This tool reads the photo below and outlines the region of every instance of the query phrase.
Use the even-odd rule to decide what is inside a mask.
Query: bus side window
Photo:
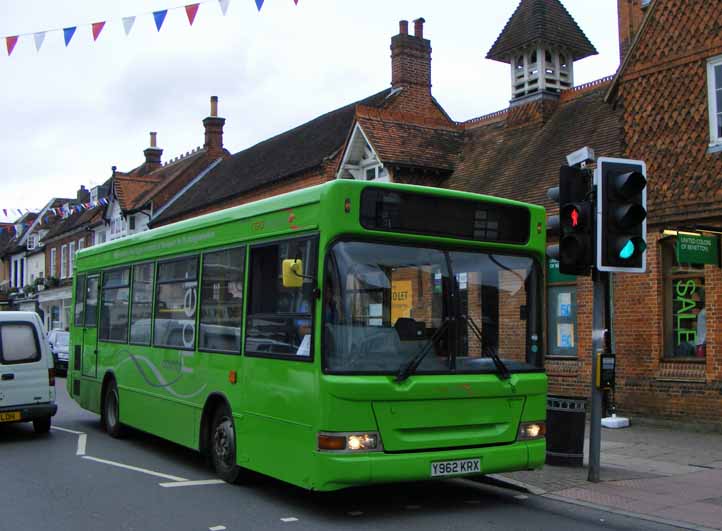
[[[198,257],[192,256],[159,263],[156,284],[156,301],[153,331],[153,342],[155,346],[185,349],[193,349],[195,345],[197,299]]]
[[[316,284],[315,279],[317,255],[317,238],[298,238],[253,247],[250,254],[249,271],[249,285],[245,351],[248,355],[269,356],[279,356],[309,360],[311,356],[313,289]],[[283,260],[298,259],[303,265],[303,284],[299,287],[284,287],[283,283],[282,268]]]
[[[75,327],[82,327],[84,324],[84,313],[86,289],[86,275],[78,275],[76,281],[75,293],[74,320]]]
[[[96,327],[99,286],[99,276],[95,275],[87,278],[86,286],[85,305],[85,317],[84,319],[85,327]]]
[[[199,342],[199,350],[240,354],[241,338],[241,325],[243,309],[243,293],[245,248],[241,247],[208,253],[203,256]]]

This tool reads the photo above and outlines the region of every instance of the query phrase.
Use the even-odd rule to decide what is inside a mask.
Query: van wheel
[[[51,417],[47,417],[33,420],[33,426],[35,433],[40,434],[44,434],[49,432],[51,425]]]
[[[112,382],[107,386],[103,402],[104,405],[102,419],[105,430],[111,437],[116,438],[122,437],[124,433],[124,426],[120,423],[119,416],[119,395],[115,382]]]
[[[210,437],[210,455],[213,466],[218,476],[225,481],[229,483],[236,483],[240,478],[243,470],[236,463],[236,451],[235,430],[232,416],[229,409],[225,406],[220,406],[215,412]]]

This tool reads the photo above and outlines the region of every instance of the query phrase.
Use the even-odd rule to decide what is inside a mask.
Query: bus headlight
[[[541,421],[536,422],[524,422],[520,424],[518,434],[517,440],[521,441],[524,440],[531,440],[544,438],[546,434],[546,427],[545,422]]]
[[[382,446],[380,436],[378,432],[366,432],[360,433],[350,432],[320,432],[318,435],[318,448],[320,451],[355,452],[382,451]]]

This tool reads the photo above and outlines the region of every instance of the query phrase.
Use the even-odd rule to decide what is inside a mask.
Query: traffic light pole
[[[603,391],[597,386],[599,366],[599,358],[605,350],[606,312],[605,307],[608,273],[593,269],[593,296],[592,351],[591,415],[590,422],[589,457],[588,482],[600,482],[600,462],[601,428]]]

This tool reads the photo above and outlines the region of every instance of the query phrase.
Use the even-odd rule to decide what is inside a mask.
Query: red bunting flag
[[[194,4],[187,5],[186,4],[185,9],[189,22],[189,24],[192,26],[197,13],[199,6],[198,2]]]
[[[6,44],[8,56],[10,56],[12,53],[16,45],[18,40],[18,36],[14,36],[10,36],[6,37]]]
[[[92,29],[93,41],[97,41],[98,38],[105,25],[105,21],[101,21],[103,22],[97,22],[92,24]]]
[[[298,0],[294,0],[294,4],[297,5],[298,5]]]

